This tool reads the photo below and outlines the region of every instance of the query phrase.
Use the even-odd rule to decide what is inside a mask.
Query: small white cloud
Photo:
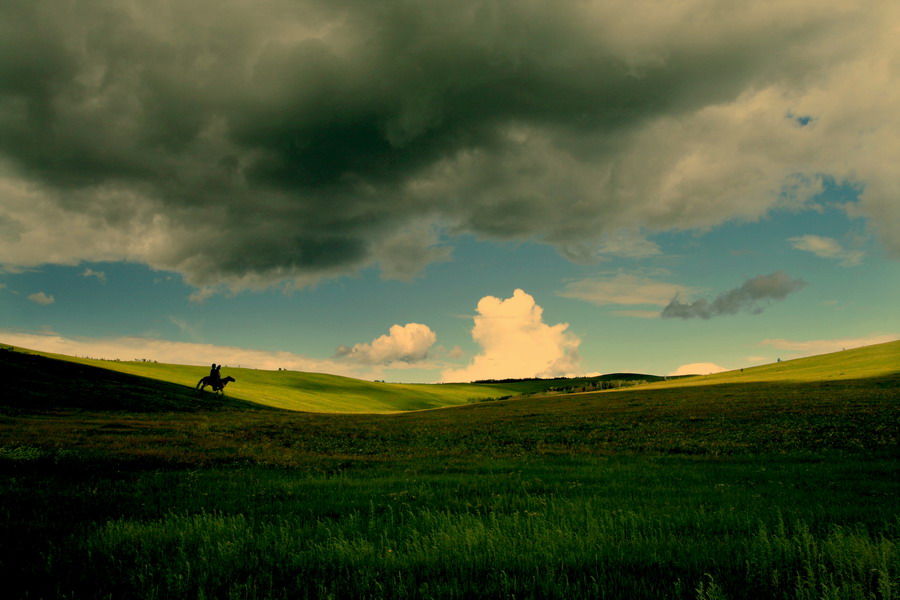
[[[644,277],[640,277],[623,273],[612,276],[601,276],[579,280],[569,283],[559,295],[563,297],[583,300],[600,306],[609,305],[651,305],[664,306],[675,296],[681,294],[689,294],[694,291],[684,286],[659,281]],[[653,316],[660,316],[657,311]]]
[[[703,375],[723,372],[729,370],[715,363],[707,362],[702,362],[698,363],[692,363],[681,365],[674,371],[668,374],[668,376]]]
[[[35,303],[43,305],[48,305],[54,303],[55,301],[54,297],[43,292],[39,292],[27,296],[28,299]]]
[[[543,309],[535,303],[534,297],[517,288],[511,298],[502,299],[487,295],[479,301],[472,331],[472,337],[482,348],[469,365],[461,369],[452,369],[442,372],[442,381],[447,382],[510,378],[547,377],[571,375],[577,372],[580,359],[578,355],[579,338],[567,330],[568,324],[562,323],[551,326],[543,322]]]
[[[82,277],[94,277],[98,279],[101,283],[106,283],[107,279],[105,272],[95,271],[87,267],[82,273]]]
[[[794,248],[804,251],[810,252],[819,257],[840,260],[840,265],[846,267],[855,266],[861,263],[865,255],[864,251],[845,249],[836,239],[814,235],[805,235],[787,239],[792,243]]]
[[[359,343],[351,347],[342,346],[337,349],[337,356],[351,361],[368,365],[387,365],[398,362],[413,363],[426,359],[429,351],[436,341],[436,333],[425,325],[417,323],[409,323],[403,326],[396,324],[391,327],[388,334],[380,336],[370,343]]]

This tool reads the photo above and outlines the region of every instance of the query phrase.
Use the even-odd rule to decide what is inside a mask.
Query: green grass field
[[[538,395],[545,383],[524,382],[471,386],[398,386],[287,372],[242,371],[224,399],[192,390],[204,369],[147,363],[99,363],[58,359],[21,352],[0,352],[0,377],[6,385],[0,404],[0,561],[5,598],[771,598],[897,598],[900,594],[900,477],[900,341],[729,373],[646,384],[613,391]],[[531,396],[471,403],[526,392]]]
[[[286,371],[263,371],[252,369],[226,367],[221,376],[231,375],[237,380],[226,388],[226,396],[280,409],[322,412],[392,412],[449,406],[466,403],[469,398],[508,395],[518,392],[495,386],[448,385],[412,385],[376,383],[332,375]],[[208,367],[162,364],[151,362],[124,362],[89,359],[76,359],[39,352],[43,356],[64,360],[71,360],[81,364],[193,388],[201,378],[210,372]]]
[[[404,384],[371,382],[333,375],[287,371],[270,371],[227,367],[221,377],[230,375],[237,380],[225,389],[228,397],[274,408],[299,411],[346,413],[387,413],[455,406],[475,401],[542,392],[551,387],[585,386],[598,381],[618,381],[624,378],[634,381],[655,380],[660,378],[646,375],[622,374],[567,380],[538,380],[480,384]],[[70,357],[15,348],[18,352],[28,352],[35,355],[192,388],[209,372],[208,367],[165,364],[151,362],[117,361]]]

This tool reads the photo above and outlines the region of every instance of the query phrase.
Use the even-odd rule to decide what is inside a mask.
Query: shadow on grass
[[[4,390],[0,397],[0,414],[21,414],[70,410],[148,412],[192,412],[231,409],[273,411],[277,409],[207,392],[200,392],[190,387],[31,354],[0,349],[0,377]]]

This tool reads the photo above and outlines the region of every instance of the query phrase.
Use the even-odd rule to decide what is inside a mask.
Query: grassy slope
[[[385,413],[448,407],[466,404],[470,401],[543,392],[547,387],[581,385],[597,378],[583,378],[567,380],[536,380],[490,383],[416,384],[379,383],[326,374],[289,371],[270,371],[227,367],[222,376],[231,375],[237,380],[226,388],[227,396],[236,400],[255,403],[267,407],[298,411],[349,413]],[[206,367],[148,362],[96,360],[34,351],[17,347],[17,352],[25,352],[54,359],[194,388],[201,377],[209,374]],[[608,376],[612,378],[639,379],[652,376],[625,374]]]
[[[231,375],[237,380],[225,389],[229,398],[287,410],[321,412],[362,413],[382,413],[444,407],[468,403],[470,399],[493,398],[523,393],[522,384],[445,384],[441,385],[376,383],[334,375],[288,371],[271,371],[236,368],[225,368],[223,376]],[[206,367],[148,362],[110,361],[72,357],[17,348],[17,352],[24,352],[58,360],[193,388],[202,376],[209,374]]]
[[[709,385],[763,383],[799,383],[837,381],[881,377],[900,372],[900,340],[891,342],[838,352],[774,363],[761,366],[710,375],[691,377],[652,384],[653,388],[673,388]]]
[[[439,385],[378,383],[326,374],[229,368],[222,374],[234,376],[237,381],[227,387],[227,396],[233,400],[249,402],[268,407],[298,411],[352,413],[384,413],[447,407],[467,404],[470,400],[538,393],[550,386],[560,384],[574,385],[583,380],[553,381],[527,381],[481,384],[445,384]],[[649,384],[641,389],[678,388],[713,385],[767,383],[794,383],[837,380],[863,379],[895,373],[900,369],[900,340],[867,347],[712,375],[692,377]],[[144,362],[118,362],[79,358],[35,352],[47,357],[193,388],[201,377],[209,373],[205,367]]]

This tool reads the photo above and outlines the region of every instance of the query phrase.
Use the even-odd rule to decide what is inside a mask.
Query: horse
[[[229,376],[221,379],[217,382],[209,376],[202,377],[195,388],[202,392],[206,386],[211,386],[214,392],[218,394],[224,394],[224,389],[228,382],[233,382],[237,381],[233,377]]]

